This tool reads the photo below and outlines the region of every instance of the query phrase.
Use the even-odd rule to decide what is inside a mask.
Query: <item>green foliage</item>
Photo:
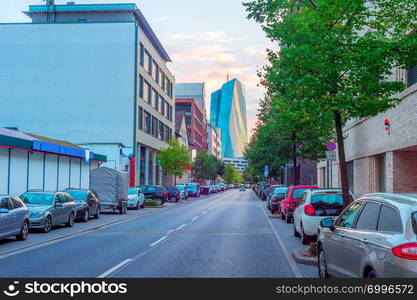
[[[225,174],[223,175],[223,179],[226,184],[241,183],[243,183],[244,182],[242,174],[235,168],[230,164],[226,164],[225,167]]]
[[[283,153],[288,153],[288,142],[291,138],[290,132],[297,134],[292,140],[296,140],[298,156],[315,157],[320,158],[320,147],[327,138],[329,128],[333,126],[337,138],[340,166],[341,181],[346,204],[348,201],[348,188],[342,127],[344,121],[355,118],[362,118],[374,116],[396,105],[401,100],[394,95],[404,89],[404,83],[385,79],[392,78],[394,68],[404,69],[417,63],[417,35],[411,33],[415,31],[415,17],[417,13],[417,1],[413,0],[258,0],[244,4],[248,12],[248,17],[260,23],[267,36],[280,45],[279,52],[268,50],[269,65],[260,72],[262,83],[267,89],[266,101],[260,111],[264,114],[255,136],[247,151],[247,156],[255,162],[255,167],[264,162],[258,159],[270,149],[253,149],[269,137],[281,160]],[[291,122],[297,123],[286,127]],[[278,138],[273,135],[277,131]]]
[[[224,174],[224,165],[222,161],[215,157],[207,154],[207,150],[202,150],[197,153],[195,161],[193,163],[193,177],[199,180],[204,180],[208,179],[213,180],[217,179],[218,175]]]
[[[181,144],[177,138],[171,138],[168,142],[168,147],[162,148],[158,154],[157,153],[157,158],[164,171],[171,175],[179,176],[184,174],[186,171],[186,167],[190,165],[190,152],[187,146]]]
[[[144,205],[148,206],[152,206],[156,207],[159,206],[158,202],[152,199],[145,199],[144,201]]]

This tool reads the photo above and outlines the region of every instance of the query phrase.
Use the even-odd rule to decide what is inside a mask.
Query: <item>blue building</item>
[[[247,123],[246,100],[246,93],[243,85],[238,79],[234,79],[227,82],[218,90],[211,94],[211,106],[210,121],[213,126],[221,129],[222,135],[222,157],[227,158],[234,158],[243,157],[244,148],[247,141]]]
[[[26,13],[32,23],[0,24],[0,92],[1,98],[0,127],[14,127],[20,130],[60,140],[69,140],[84,148],[107,155],[107,161],[104,165],[131,172],[131,185],[144,184],[162,184],[164,176],[157,163],[156,155],[160,148],[167,147],[167,141],[174,131],[175,80],[167,65],[171,59],[136,4],[76,4],[69,2],[65,5],[31,5]]]

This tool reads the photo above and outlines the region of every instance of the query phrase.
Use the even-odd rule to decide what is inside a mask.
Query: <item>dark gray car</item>
[[[29,209],[30,215],[30,228],[37,229],[41,229],[46,233],[50,231],[54,225],[64,224],[69,227],[73,226],[76,213],[76,204],[69,194],[65,192],[29,191],[20,196],[21,199]]]
[[[9,237],[14,236],[19,240],[26,240],[28,236],[29,226],[29,209],[25,205],[18,197],[14,196],[0,196],[0,239]]]

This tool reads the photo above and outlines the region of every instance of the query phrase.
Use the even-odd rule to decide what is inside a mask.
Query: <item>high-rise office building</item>
[[[206,111],[205,106],[205,84],[206,83],[203,82],[199,83],[176,83],[176,98],[183,99],[189,99],[187,98],[196,99],[197,103],[204,112]]]
[[[244,85],[237,79],[232,80],[227,82],[218,90],[211,94],[211,108],[210,121],[213,126],[221,129],[222,135],[222,157],[235,158],[243,156],[244,148],[247,141],[247,123],[246,100],[246,94]]]

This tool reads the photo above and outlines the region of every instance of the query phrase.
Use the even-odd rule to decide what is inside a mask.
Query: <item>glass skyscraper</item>
[[[218,90],[211,94],[211,104],[210,121],[213,126],[221,129],[222,135],[222,157],[231,158],[243,157],[244,148],[247,141],[247,123],[246,100],[246,93],[244,85],[238,79],[234,79],[227,82]]]

